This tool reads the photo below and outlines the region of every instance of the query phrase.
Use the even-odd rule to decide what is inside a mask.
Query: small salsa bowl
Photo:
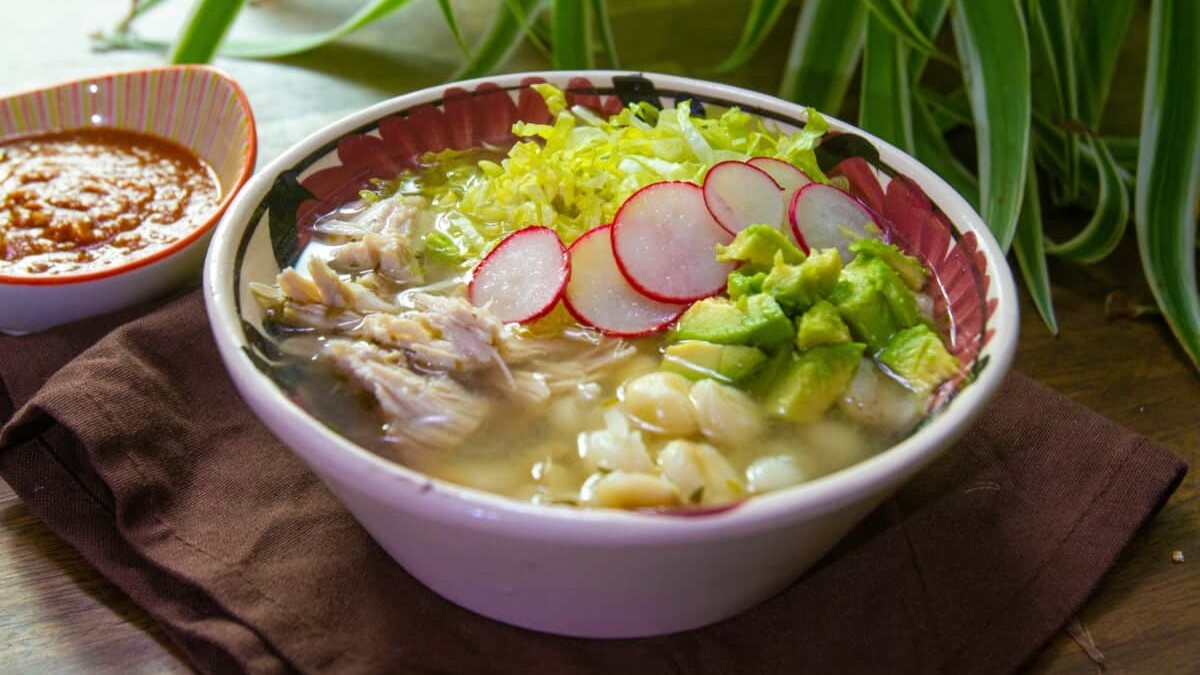
[[[92,77],[0,98],[0,140],[48,132],[95,128],[131,131],[171,141],[191,151],[212,168],[220,188],[220,200],[215,209],[182,237],[167,246],[96,270],[57,274],[0,274],[0,332],[11,334],[30,333],[86,317],[102,314],[158,297],[197,278],[214,227],[254,168],[257,150],[256,126],[248,100],[238,84],[220,71],[205,66],[168,66]]]
[[[306,461],[384,549],[427,587],[465,608],[511,624],[563,635],[616,638],[670,633],[710,624],[748,609],[791,584],[894,490],[949,448],[966,431],[998,389],[1013,359],[1018,333],[1017,299],[1012,275],[994,238],[967,202],[927,168],[894,147],[847,124],[830,118],[832,134],[821,144],[830,169],[839,164],[848,183],[886,215],[893,202],[921,216],[893,219],[909,253],[919,256],[938,278],[935,304],[951,316],[950,347],[963,369],[934,401],[931,414],[911,436],[867,460],[813,481],[716,508],[662,512],[632,512],[530,504],[443,481],[385,459],[351,442],[305,410],[289,392],[287,377],[275,364],[279,353],[249,288],[253,282],[272,282],[282,267],[295,263],[307,236],[305,223],[354,197],[371,177],[394,175],[426,151],[510,142],[509,129],[515,120],[546,121],[548,112],[529,85],[545,81],[564,89],[575,104],[610,113],[630,101],[658,101],[660,108],[687,100],[712,112],[737,106],[789,131],[805,124],[805,108],[747,90],[673,76],[600,71],[505,75],[425,90],[384,101],[313,133],[258,173],[237,198],[217,230],[205,268],[204,294],[219,351],[243,398],[272,431]]]

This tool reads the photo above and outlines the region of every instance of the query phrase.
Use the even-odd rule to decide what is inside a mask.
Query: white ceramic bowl
[[[898,150],[846,124],[831,119],[833,129],[854,133],[827,141],[825,156],[879,153],[864,182],[861,159],[846,165],[853,185],[870,187],[871,177],[908,176],[866,199],[910,204],[923,189],[939,210],[895,224],[907,247],[933,267],[945,292],[938,299],[955,314],[953,350],[965,365],[954,392],[939,397],[934,414],[915,434],[887,451],[854,466],[803,485],[749,499],[730,508],[689,516],[536,506],[444,482],[383,459],[341,437],[294,403],[272,377],[269,339],[260,332],[262,315],[247,291],[249,281],[271,282],[282,263],[294,260],[296,223],[352,197],[365,177],[384,170],[377,163],[404,165],[417,151],[501,140],[513,118],[545,115],[524,85],[531,75],[509,75],[417,92],[382,102],[318,131],[260,171],[243,190],[218,228],[204,269],[207,306],[220,352],[241,394],[261,419],[315,471],[379,543],[416,578],[454,603],[498,620],[538,630],[575,636],[624,637],[667,633],[705,625],[739,613],[788,586],[881,501],[955,442],[996,392],[1010,364],[1017,339],[1017,301],[1012,276],[991,234],[968,204],[932,172]],[[548,72],[531,76],[575,90],[575,102],[606,110],[628,98],[692,99],[714,108],[737,105],[789,126],[806,118],[802,107],[749,91],[672,76],[592,71],[584,73]]]
[[[88,128],[114,128],[157,136],[187,147],[212,167],[220,184],[222,199],[214,211],[181,239],[168,246],[118,264],[87,272],[37,275],[0,274],[0,332],[12,334],[28,333],[150,300],[197,279],[213,229],[233,197],[253,172],[256,156],[256,130],[249,103],[237,83],[215,69],[202,66],[169,66],[101,75],[0,98],[0,139],[43,132]]]

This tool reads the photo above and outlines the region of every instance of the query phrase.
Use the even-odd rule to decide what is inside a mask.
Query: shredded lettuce
[[[436,228],[426,236],[426,249],[441,260],[468,264],[483,254],[498,238],[535,223],[555,229],[568,244],[590,229],[611,222],[624,199],[643,186],[662,180],[701,182],[708,169],[717,162],[769,155],[792,163],[816,180],[826,181],[812,149],[828,128],[826,120],[810,108],[806,128],[790,136],[770,128],[757,116],[733,108],[712,119],[693,115],[688,100],[663,111],[644,103],[635,103],[607,119],[580,107],[569,107],[565,94],[551,84],[533,85],[554,117],[550,124],[516,123],[512,130],[520,139],[501,160],[483,159],[464,165],[461,151],[437,152],[422,158],[429,174],[443,173],[445,180],[425,182],[421,190],[438,210],[451,216],[438,218]]]

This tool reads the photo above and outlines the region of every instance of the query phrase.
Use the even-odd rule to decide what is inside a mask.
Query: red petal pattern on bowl
[[[909,252],[921,259],[923,263],[932,268],[943,258],[952,239],[952,231],[944,221],[936,216],[933,203],[916,184],[905,176],[895,176],[889,183],[883,199],[882,213],[890,221],[894,238]]]
[[[485,146],[506,148],[516,141],[511,130],[514,122],[550,123],[553,119],[543,99],[529,85],[544,82],[542,78],[526,78],[515,102],[507,91],[490,82],[481,83],[472,92],[460,87],[448,87],[444,92],[441,107],[430,104],[417,106],[408,111],[381,119],[376,131],[345,136],[337,143],[338,164],[316,171],[302,179],[301,184],[314,198],[303,203],[296,214],[301,240],[319,217],[356,198],[360,191],[370,187],[371,178],[390,178],[417,166],[420,156],[427,152]],[[578,76],[569,81],[567,95],[569,104],[583,106],[603,115],[616,114],[622,107],[619,97],[599,95],[589,80]]]
[[[522,88],[519,94],[517,106],[519,119],[530,123],[545,124],[550,122],[553,118],[541,96],[531,88],[531,85],[545,82],[544,78],[531,77],[522,80]]]
[[[859,157],[851,157],[842,161],[829,173],[833,176],[841,176],[847,179],[851,194],[857,197],[877,213],[882,213],[884,209],[884,192],[873,169],[865,158]]]
[[[593,84],[585,78],[576,76],[568,81],[567,97],[569,104],[582,106],[606,117],[619,113],[623,107],[621,101],[615,96],[603,97],[596,93]]]
[[[941,387],[930,408],[935,408],[947,402],[963,381],[970,375],[979,352],[990,339],[992,331],[981,332],[997,306],[995,298],[984,303],[990,283],[985,256],[979,249],[976,235],[971,231],[955,240],[950,222],[914,181],[898,174],[889,181],[883,202],[883,214],[891,223],[895,243],[908,253],[917,257],[933,272],[930,283],[938,288],[927,288],[934,299],[934,317],[948,317],[949,350],[962,364],[959,373]]]

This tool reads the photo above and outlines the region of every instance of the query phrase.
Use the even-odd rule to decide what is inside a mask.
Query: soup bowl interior
[[[414,166],[424,151],[511,144],[514,121],[546,122],[552,118],[531,83],[547,81],[566,90],[570,101],[604,115],[636,100],[666,107],[686,100],[712,114],[737,106],[788,132],[805,125],[806,109],[750,91],[674,76],[593,71],[509,75],[425,90],[380,103],[313,134],[256,175],[231,207],[217,232],[205,268],[204,292],[219,350],[243,398],[276,435],[308,463],[371,534],[401,565],[433,590],[468,609],[516,625],[567,635],[621,637],[661,634],[707,625],[746,609],[786,587],[893,490],[952,445],[995,394],[1012,360],[1018,330],[1013,279],[992,236],[968,204],[932,172],[892,146],[835,119],[817,154],[822,167],[888,221],[891,240],[931,268],[933,305],[961,368],[934,396],[927,416],[913,434],[882,453],[811,482],[717,508],[655,513],[539,506],[432,478],[359,447],[312,414],[297,399],[288,369],[280,367],[278,344],[250,290],[251,283],[272,283],[280,270],[301,258],[315,218],[353,199],[373,178],[389,177]]]
[[[221,191],[218,206],[181,237],[169,245],[119,263],[94,270],[59,274],[0,274],[0,303],[6,310],[0,318],[0,331],[14,334],[27,333],[145,301],[197,279],[212,231],[232,199],[254,170],[257,148],[256,126],[248,101],[238,84],[218,70],[203,66],[169,66],[101,75],[0,98],[0,140],[62,130],[115,129],[153,136],[184,146],[210,167]]]

